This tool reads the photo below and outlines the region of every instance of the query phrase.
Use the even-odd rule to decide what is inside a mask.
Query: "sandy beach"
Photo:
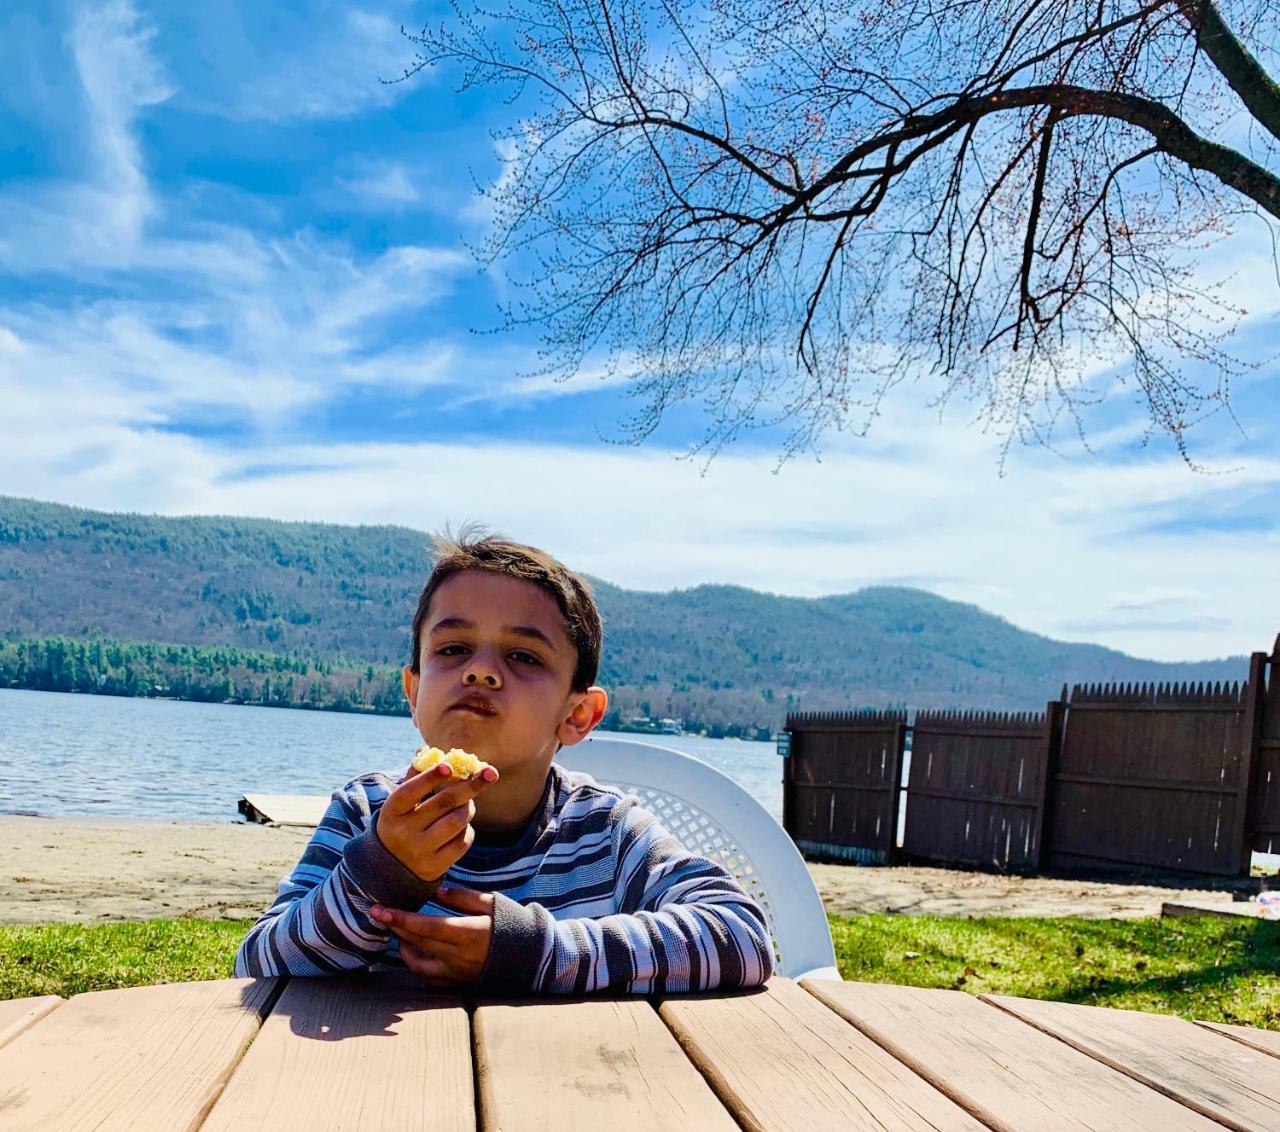
[[[179,917],[254,918],[270,903],[279,880],[296,862],[309,835],[305,829],[231,823],[168,823],[122,820],[48,818],[0,815],[0,923],[97,922]],[[1045,878],[1018,878],[934,868],[810,864],[810,870],[828,910],[847,915],[888,912],[919,915],[958,916],[999,915],[1113,917],[1157,916],[1164,900],[1231,905],[1230,893]]]

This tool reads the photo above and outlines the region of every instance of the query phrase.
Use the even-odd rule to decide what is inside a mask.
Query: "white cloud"
[[[173,92],[150,49],[155,34],[126,0],[111,0],[79,9],[66,37],[83,98],[82,132],[85,144],[85,174],[79,181],[16,186],[0,196],[0,250],[9,271],[87,269],[102,265],[123,265],[131,260],[156,209],[136,135],[136,119],[142,111],[168,99]]]
[[[410,83],[394,83],[412,60],[412,47],[400,33],[399,23],[385,15],[356,9],[347,12],[340,26],[323,30],[312,39],[292,44],[293,52],[262,60],[263,73],[242,87],[228,111],[238,117],[276,121],[346,117],[379,106],[390,105],[413,89]]]
[[[143,25],[134,7],[125,0],[111,0],[101,5],[84,7],[78,14],[68,38],[86,101],[88,139],[96,161],[93,182],[101,192],[96,202],[103,206],[98,215],[120,234],[136,239],[149,207],[146,179],[132,125],[138,110],[165,101],[173,93],[149,47],[155,31]]]
[[[1280,622],[1273,567],[1280,549],[1280,531],[1146,531],[1154,517],[1215,514],[1225,488],[1280,492],[1280,460],[1256,460],[1246,472],[1223,478],[1194,474],[1173,456],[1107,467],[1088,460],[1064,461],[1041,452],[1018,453],[1009,475],[998,476],[993,441],[956,422],[937,426],[905,405],[870,442],[838,445],[818,462],[797,460],[773,475],[774,457],[730,451],[705,472],[658,450],[524,444],[464,436],[449,444],[283,444],[269,440],[227,448],[129,423],[133,402],[87,391],[68,429],[49,401],[28,406],[19,442],[0,453],[3,490],[112,509],[140,509],[171,513],[230,513],[357,523],[398,523],[424,530],[473,517],[550,549],[573,565],[623,586],[658,590],[716,581],[804,596],[844,592],[894,579],[924,578],[935,593],[984,606],[1027,628],[1066,639],[1098,641],[1146,657],[1187,659],[1245,652],[1268,645]]]
[[[422,199],[422,194],[414,178],[404,164],[397,162],[390,162],[366,169],[358,175],[340,179],[340,185],[356,201],[367,207],[381,206],[395,208],[419,203]]]

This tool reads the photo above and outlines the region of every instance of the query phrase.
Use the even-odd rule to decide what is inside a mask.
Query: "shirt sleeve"
[[[332,799],[296,866],[280,883],[274,902],[249,930],[236,955],[235,974],[240,977],[262,977],[282,975],[318,976],[361,968],[386,958],[391,932],[368,916],[373,903],[416,910],[436,893],[437,883],[422,881],[384,847],[376,834],[376,808],[371,807],[367,781],[357,780],[333,794]]]
[[[495,894],[493,940],[478,990],[487,994],[577,994],[604,991],[644,994],[755,986],[764,983],[773,972],[773,947],[762,911],[724,869],[686,849],[630,796],[620,801],[612,813],[616,915],[557,920],[542,904],[519,904],[503,894]]]

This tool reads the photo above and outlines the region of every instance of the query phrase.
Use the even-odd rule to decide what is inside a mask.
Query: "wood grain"
[[[254,1035],[277,988],[277,980],[230,979],[78,994],[0,1050],[0,1125],[8,1132],[50,1132],[164,1129],[173,1132],[196,1128]]]
[[[41,996],[0,1001],[0,1048],[5,1045],[46,1016],[60,1004],[65,1001],[60,995]]]
[[[734,1132],[738,1127],[646,999],[592,999],[481,1004],[473,1020],[481,1127],[488,1132],[523,1132],[537,1130],[597,1132]]]
[[[804,987],[990,1127],[1001,1130],[1081,1130],[1115,1132],[1219,1128],[1213,1121],[965,992],[871,984],[811,981]]]
[[[202,1132],[263,1127],[274,1132],[368,1129],[383,1132],[473,1132],[476,1128],[469,1020],[461,998],[431,993],[404,972],[324,978],[293,978],[202,1127]]]
[[[1266,1030],[1246,1026],[1200,1021],[1197,1025],[1274,1056],[1280,1059],[1280,1031]]]
[[[990,1002],[1085,1053],[1236,1130],[1280,1129],[1280,1067],[1269,1055],[1210,1033],[1176,1016],[1002,996],[982,996]]]
[[[790,980],[774,978],[762,989],[729,996],[683,996],[663,1001],[659,1014],[737,1120],[749,1132],[871,1132],[882,1129],[921,1130],[980,1130],[985,1127],[846,1021]]]

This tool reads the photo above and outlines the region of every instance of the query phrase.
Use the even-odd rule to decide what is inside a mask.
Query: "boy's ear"
[[[402,681],[405,695],[410,707],[411,714],[416,726],[416,703],[420,674],[413,672],[412,668],[406,665],[402,669]]]
[[[565,747],[574,745],[584,740],[601,721],[608,707],[608,695],[604,688],[592,685],[585,693],[575,695],[573,708],[557,729],[556,736],[560,744]]]

